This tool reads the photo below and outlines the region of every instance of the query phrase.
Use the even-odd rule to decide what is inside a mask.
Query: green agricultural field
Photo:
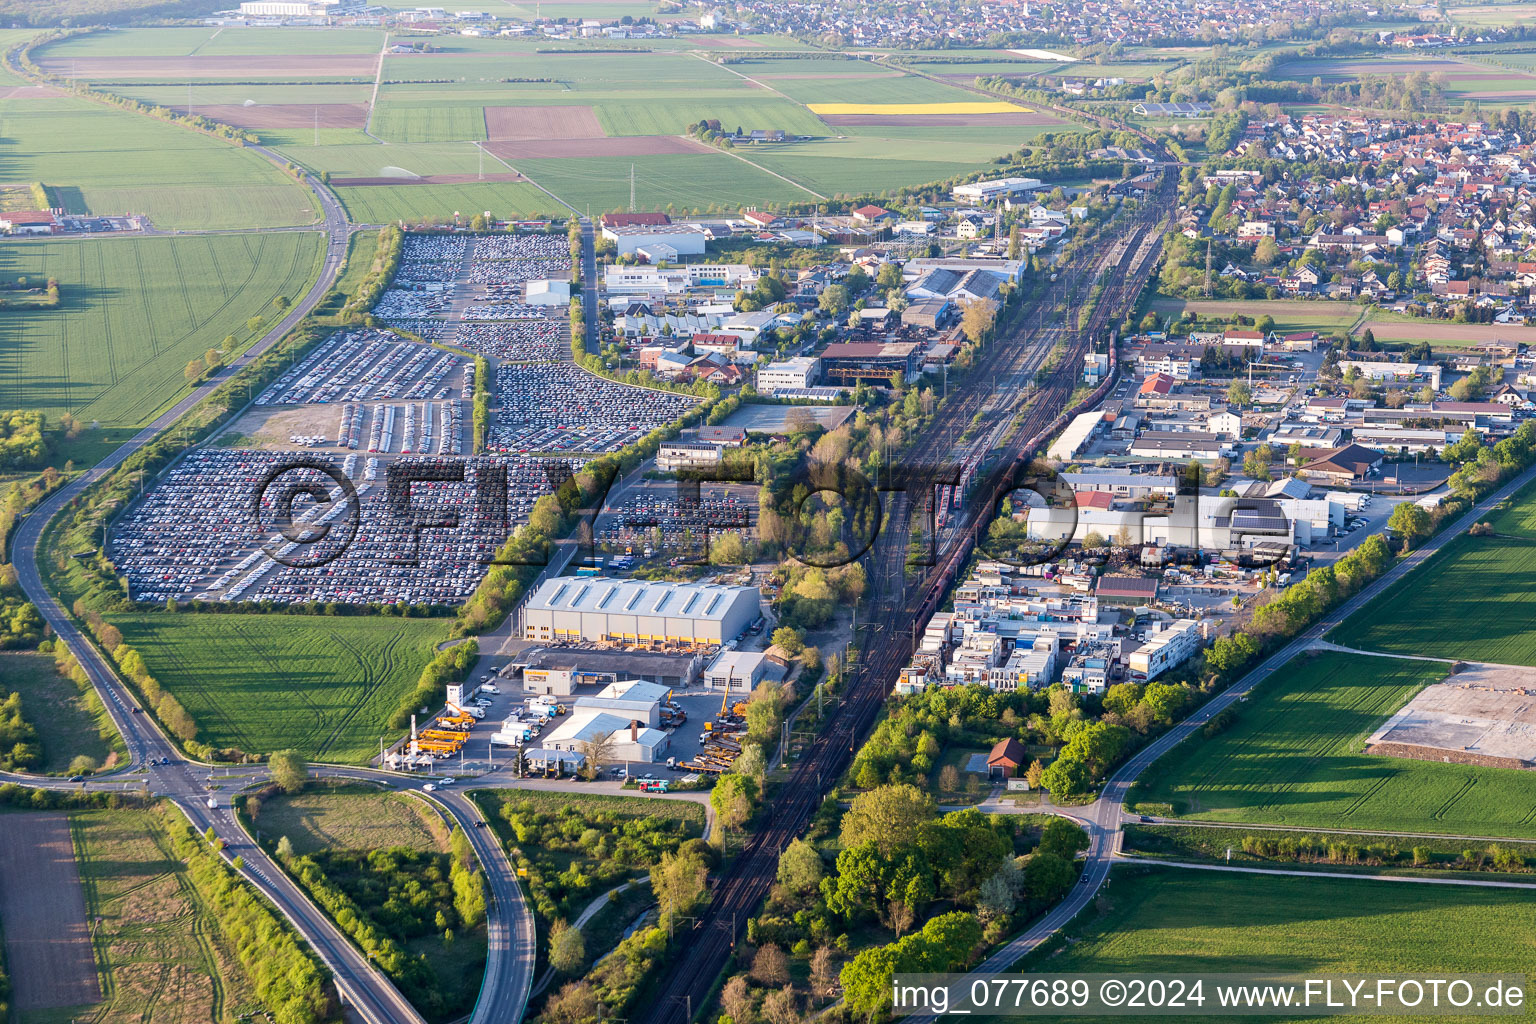
[[[1528,489],[1491,520],[1497,535],[1490,537],[1456,536],[1425,563],[1334,630],[1329,638],[1347,646],[1405,654],[1417,654],[1503,664],[1536,665],[1536,532],[1531,531],[1536,509],[1536,493]],[[1475,624],[1475,628],[1447,628],[1446,623]]]
[[[442,143],[482,139],[486,137],[484,114],[479,107],[404,107],[392,105],[381,105],[374,113],[370,127],[372,134],[389,142],[410,143]]]
[[[254,152],[181,127],[83,99],[62,97],[0,100],[0,136],[4,143],[4,177],[14,181],[47,182],[70,213],[147,215],[159,229],[214,229],[288,226],[316,223],[319,209],[309,189]]]
[[[1222,299],[1192,300],[1158,295],[1152,302],[1152,308],[1161,315],[1181,314],[1189,310],[1202,317],[1232,318],[1240,314],[1258,319],[1268,315],[1278,323],[1303,324],[1322,331],[1345,328],[1354,323],[1365,310],[1362,306],[1344,302],[1301,300],[1226,300]]]
[[[457,210],[467,217],[486,210],[499,217],[570,216],[570,211],[527,182],[474,182],[463,184],[337,187],[336,192],[350,219],[357,223],[382,224],[403,220],[449,218]],[[491,167],[488,160],[487,172],[505,172],[504,166]]]
[[[193,112],[197,114],[204,105],[239,105],[248,102],[263,105],[304,105],[342,103],[366,103],[372,94],[371,86],[363,84],[338,84],[309,85],[281,84],[200,85],[193,88]],[[185,85],[122,85],[111,90],[116,94],[182,111],[187,107],[188,91]]]
[[[800,103],[847,103],[880,104],[945,103],[974,102],[986,99],[972,92],[943,84],[919,76],[907,75],[902,77],[841,79],[829,77],[822,79],[784,79],[773,82],[774,88]],[[835,71],[839,65],[832,65],[828,70]]]
[[[0,694],[20,693],[23,718],[36,729],[44,760],[35,770],[44,773],[64,773],[77,756],[89,757],[99,767],[111,767],[125,749],[110,718],[93,690],[81,688],[72,680],[59,674],[50,655],[23,653],[0,653]]]
[[[59,279],[63,304],[60,309],[5,313],[0,320],[0,408],[38,408],[54,421],[64,412],[109,428],[143,425],[188,388],[183,372],[188,362],[233,334],[242,348],[251,338],[246,321],[256,314],[272,314],[272,299],[283,295],[295,301],[310,285],[318,271],[323,236],[315,232],[274,232],[236,235],[63,238],[0,245],[0,275]]]
[[[315,173],[329,172],[335,177],[402,177],[450,174],[475,174],[482,166],[486,172],[506,172],[489,153],[482,160],[477,146],[471,142],[428,144],[396,144],[385,146],[369,141],[351,145],[310,145],[300,132],[302,145],[283,146],[283,155]]]
[[[1524,971],[1536,927],[1527,891],[1354,880],[1232,874],[1165,868],[1118,868],[1111,887],[1067,930],[1074,940],[1064,948],[1055,943],[1025,959],[1020,968],[1034,973],[1114,973],[1124,977],[1206,973],[1336,974],[1495,973]],[[1165,1016],[1162,1020],[1209,1021],[1212,1017]],[[1335,1020],[1381,1020],[1386,1018],[1331,1017]]]
[[[831,130],[818,118],[799,104],[768,94],[744,97],[734,92],[689,96],[683,95],[659,98],[655,101],[636,99],[633,94],[595,106],[595,113],[606,134],[612,136],[639,135],[677,135],[685,133],[687,125],[706,119],[714,119],[729,127],[778,127],[791,134],[818,136],[829,134]]]
[[[628,207],[630,191],[630,173],[633,166],[636,189],[636,210],[665,210],[669,205],[678,210],[705,209],[711,206],[734,209],[758,203],[810,204],[816,200],[810,193],[724,153],[702,153],[695,155],[642,156],[619,159],[592,158],[520,160],[515,165],[520,172],[584,212],[588,205],[594,213]]]
[[[1370,733],[1425,686],[1444,677],[1448,668],[1440,663],[1325,652],[1292,661],[1263,684],[1239,709],[1236,723],[1212,739],[1197,736],[1175,748],[1144,775],[1132,798],[1138,804],[1171,805],[1176,814],[1207,820],[1327,828],[1525,837],[1536,837],[1536,795],[1528,774],[1517,771],[1364,755],[1363,746]],[[1439,608],[1437,620],[1454,613]]]
[[[380,737],[389,733],[385,723],[402,698],[409,693],[447,628],[443,620],[384,617],[334,617],[283,615],[187,613],[112,617],[128,644],[140,652],[151,674],[182,702],[199,724],[198,740],[218,747],[233,746],[249,752],[267,752],[290,747],[315,760],[360,762],[377,753]]]
[[[105,30],[73,37],[40,47],[34,53],[35,58],[128,56],[143,57],[292,54],[353,54],[376,53],[382,48],[384,35],[380,31],[368,29],[310,29],[225,26],[190,28],[164,27]]]
[[[883,161],[841,156],[833,143],[825,146],[807,144],[792,151],[752,152],[748,157],[764,168],[784,175],[825,195],[882,193],[907,186],[920,185],[964,174],[975,168],[969,163],[904,158],[894,154]],[[911,147],[904,147],[897,152],[912,153]]]
[[[230,1022],[260,1014],[263,1007],[239,961],[185,875],[184,865],[174,854],[164,826],[172,809],[74,812],[69,817],[88,916],[93,923],[94,948],[104,1001],[96,1006],[23,1014],[24,1024],[67,1024],[71,1021],[146,1021],[150,1020]]]

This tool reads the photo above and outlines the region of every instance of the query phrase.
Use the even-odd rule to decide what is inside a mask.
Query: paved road
[[[24,519],[13,537],[12,556],[20,586],[58,636],[65,641],[80,662],[124,738],[132,764],[145,765],[150,758],[180,759],[175,748],[146,716],[134,713],[134,699],[94,646],[87,642],[43,582],[37,563],[39,540],[46,524],[90,485],[128,458],[278,341],[317,304],[337,278],[351,229],[335,197],[314,178],[306,178],[325,211],[322,227],[328,236],[322,272],[309,290],[265,336],[91,469],[46,499]],[[170,798],[200,833],[210,827],[227,843],[227,857],[242,856],[244,876],[263,893],[294,926],[335,976],[338,993],[368,1024],[415,1024],[423,1020],[385,977],[377,971],[256,845],[250,843],[225,806],[209,809],[205,767],[182,763],[149,770],[148,787]]]
[[[597,274],[595,251],[595,227],[590,218],[584,217],[580,219],[582,257],[581,261],[582,295],[584,318],[584,341],[586,352],[593,353],[599,351],[599,346],[595,344],[599,329]]]
[[[1465,532],[1490,509],[1536,477],[1536,467],[1531,467],[1487,497],[1456,521],[1299,636],[1128,760],[1108,779],[1098,800],[1064,815],[1078,821],[1089,834],[1090,844],[1080,880],[1071,893],[1049,913],[982,962],[973,973],[1006,972],[1026,954],[1072,920],[1086,908],[1108,876],[1121,844],[1125,819],[1124,802],[1136,780],[1148,767],[1226,708],[1244,697],[1268,676],[1320,640],[1328,632],[1424,562],[1452,538]],[[912,1015],[905,1020],[910,1024],[934,1020],[932,1015]]]

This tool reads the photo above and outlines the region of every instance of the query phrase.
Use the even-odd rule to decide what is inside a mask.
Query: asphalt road
[[[1412,571],[1452,538],[1464,532],[1493,506],[1536,477],[1535,466],[1511,480],[1373,582],[1208,702],[1196,712],[1137,753],[1109,778],[1098,800],[1067,815],[1082,824],[1091,839],[1080,880],[1069,895],[1049,913],[978,965],[973,974],[1004,972],[1085,909],[1108,877],[1113,860],[1120,848],[1125,820],[1124,802],[1133,784],[1148,767],[1233,703],[1241,699],[1276,670],[1306,650],[1328,632]],[[912,1015],[905,1020],[910,1024],[934,1020],[932,1015]]]
[[[308,291],[266,335],[92,468],[46,499],[23,520],[13,536],[12,555],[20,586],[55,632],[74,653],[100,695],[124,739],[133,765],[145,766],[150,758],[171,758],[175,765],[149,769],[149,789],[170,798],[200,833],[211,827],[226,844],[226,858],[242,857],[244,874],[296,928],[334,975],[339,994],[368,1024],[416,1024],[423,1020],[381,972],[375,972],[365,958],[240,829],[223,800],[217,809],[209,809],[204,767],[182,762],[175,748],[144,715],[132,713],[135,701],[93,645],[85,640],[43,582],[36,557],[45,525],[87,488],[149,442],[243,368],[274,345],[318,303],[337,278],[351,229],[336,198],[314,178],[305,178],[322,205],[327,243],[322,272]],[[252,146],[271,159],[272,154]]]
[[[595,228],[591,218],[583,217],[580,221],[582,257],[581,261],[582,295],[584,318],[584,343],[586,352],[595,352],[599,349],[593,343],[599,332],[597,269],[595,253]]]

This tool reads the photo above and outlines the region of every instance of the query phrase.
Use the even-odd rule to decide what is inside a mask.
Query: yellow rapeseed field
[[[1004,113],[1034,112],[1029,108],[1003,101],[974,101],[966,102],[904,103],[808,103],[809,110],[819,115],[966,115]]]

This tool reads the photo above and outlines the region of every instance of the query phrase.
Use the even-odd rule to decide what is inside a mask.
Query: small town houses
[[[1521,323],[1532,312],[1525,303],[1536,277],[1536,140],[1480,122],[1413,121],[1330,114],[1283,115],[1250,127],[1228,155],[1245,165],[1209,171],[1196,188],[1188,189],[1178,217],[1178,230],[1198,248],[1201,239],[1222,243],[1229,256],[1220,264],[1219,277],[1245,281],[1260,292],[1280,297],[1321,297],[1403,304],[1408,311],[1443,314],[1465,304],[1474,319]],[[1265,173],[1253,168],[1259,159],[1299,165],[1296,172]],[[1348,172],[1336,178],[1307,173],[1319,164],[1342,167]]]

